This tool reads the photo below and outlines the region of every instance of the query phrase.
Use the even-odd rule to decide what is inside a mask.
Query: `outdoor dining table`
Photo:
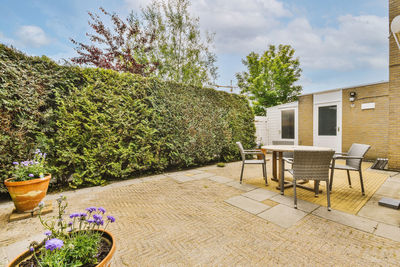
[[[283,152],[294,152],[297,148],[298,150],[319,151],[332,151],[332,148],[324,147],[311,146],[291,145],[269,145],[265,146],[262,146],[261,149],[265,155],[267,151],[272,151],[272,170],[273,176],[272,180],[279,181],[279,185],[276,189],[280,190],[282,195],[284,194],[284,188],[288,188],[293,186],[293,184],[288,182],[284,181],[284,175],[285,169],[284,165]],[[296,186],[307,190],[314,191],[318,190],[318,183],[315,183],[315,187],[313,188],[308,187],[300,185]],[[279,166],[278,179],[277,177],[277,161],[279,162]]]

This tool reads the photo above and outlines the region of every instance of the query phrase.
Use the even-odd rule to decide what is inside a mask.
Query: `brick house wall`
[[[395,169],[400,170],[400,51],[395,42],[392,34],[389,39],[389,151],[389,169]],[[389,0],[389,26],[394,17],[400,15],[400,0]]]
[[[371,148],[367,154],[365,159],[375,159],[379,157],[388,157],[388,150],[389,132],[388,128],[389,120],[389,82],[383,82],[374,84],[349,88],[343,89],[342,94],[342,152],[348,151],[352,143],[362,143],[371,145]],[[298,103],[299,124],[298,131],[299,145],[313,145],[313,94],[299,96]],[[375,103],[375,109],[361,109],[361,105],[365,103]],[[353,106],[349,99],[350,92],[356,92],[356,99]]]
[[[372,145],[366,156],[367,159],[374,159],[380,157],[388,157],[388,147],[389,135],[388,131],[389,117],[389,95],[388,97],[389,86],[388,82],[352,88],[347,88],[342,91],[342,151],[348,151],[352,143],[359,143]],[[375,103],[375,109],[361,109],[361,105],[365,103]],[[356,99],[352,104],[349,99],[350,92],[356,92]]]

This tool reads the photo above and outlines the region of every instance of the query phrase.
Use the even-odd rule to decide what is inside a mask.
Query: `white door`
[[[332,102],[317,104],[314,105],[314,146],[327,147],[333,148],[337,152],[341,152],[341,119],[342,117],[341,102]]]

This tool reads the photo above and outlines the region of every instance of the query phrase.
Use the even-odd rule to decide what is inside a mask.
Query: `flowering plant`
[[[30,251],[32,251],[34,256],[29,261],[30,266],[94,266],[103,259],[111,248],[111,244],[107,243],[102,236],[103,231],[98,231],[101,227],[105,230],[109,223],[116,222],[113,216],[105,216],[106,210],[103,208],[89,207],[83,212],[70,214],[68,221],[64,219],[65,211],[68,205],[65,197],[61,196],[57,199],[58,211],[58,215],[45,221],[39,212],[40,221],[46,230],[44,234],[46,237],[44,241],[44,246],[40,246],[37,242],[30,243]],[[41,211],[43,204],[39,205]]]
[[[34,154],[34,156],[33,160],[24,161],[20,162],[13,162],[14,166],[15,167],[12,175],[13,181],[23,181],[30,180],[38,178],[43,178],[46,171],[45,165],[46,153],[42,153],[39,149],[37,149]]]

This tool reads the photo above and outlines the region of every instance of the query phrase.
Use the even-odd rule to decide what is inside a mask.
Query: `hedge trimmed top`
[[[125,179],[146,172],[156,172],[170,168],[194,166],[218,160],[229,161],[239,157],[235,142],[240,141],[246,146],[253,146],[255,130],[253,114],[247,100],[241,96],[211,89],[183,85],[109,70],[66,66],[60,66],[46,57],[31,57],[0,44],[0,180],[7,178],[12,167],[12,162],[25,158],[37,148],[47,151],[49,164],[58,183],[65,184],[75,187],[82,185],[97,185],[113,179]]]

